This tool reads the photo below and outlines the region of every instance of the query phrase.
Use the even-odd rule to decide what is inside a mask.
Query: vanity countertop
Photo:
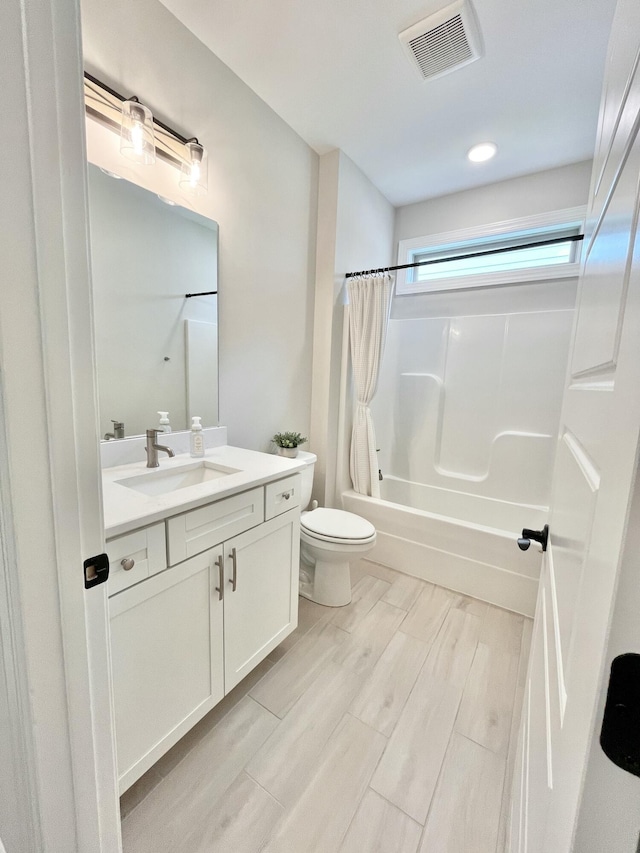
[[[148,469],[144,461],[102,469],[105,534],[107,539],[211,502],[281,478],[302,470],[306,463],[300,458],[290,459],[271,454],[225,445],[205,450],[204,461],[226,468],[239,470],[222,477],[159,495],[147,495],[121,484],[121,480],[142,475],[153,477],[155,471],[161,475],[173,469],[177,472],[187,463],[199,463],[202,459],[192,459],[189,454],[178,454],[172,459],[160,454],[160,468]]]

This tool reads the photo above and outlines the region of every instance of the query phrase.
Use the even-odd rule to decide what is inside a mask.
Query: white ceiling
[[[397,36],[400,32],[448,3],[444,0],[235,0],[161,0],[167,7],[304,139],[320,154],[340,147],[396,206],[578,161],[592,158],[605,56],[615,0],[472,0],[485,48],[482,59],[433,81],[422,81],[405,56]],[[494,160],[484,164],[470,164],[464,155],[472,145],[490,139],[500,147]]]

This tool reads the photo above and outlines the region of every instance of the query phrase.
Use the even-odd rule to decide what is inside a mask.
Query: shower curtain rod
[[[418,267],[423,266],[496,254],[511,251],[532,248],[539,246],[551,245],[568,242],[578,242],[584,240],[584,235],[572,235],[515,245],[513,246],[479,251],[436,259],[412,263],[405,264],[347,273],[345,277],[348,278],[387,272]]]

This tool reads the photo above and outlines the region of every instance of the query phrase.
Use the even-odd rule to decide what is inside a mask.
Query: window
[[[581,242],[570,239],[581,234],[584,209],[580,208],[539,217],[491,225],[479,230],[456,232],[400,242],[398,264],[429,263],[399,272],[396,293],[401,294],[501,285],[544,280],[578,275]],[[552,240],[551,244],[534,247],[529,244]],[[475,255],[481,252],[492,252],[484,255]]]

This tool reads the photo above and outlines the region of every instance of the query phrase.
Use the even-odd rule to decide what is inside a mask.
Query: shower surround
[[[383,480],[380,501],[347,492],[343,496],[344,508],[369,518],[378,528],[378,543],[370,558],[531,616],[534,609],[540,558],[535,547],[523,555],[514,542],[522,527],[539,528],[546,522],[551,474],[573,316],[573,311],[565,307],[551,310],[516,310],[505,313],[391,319],[378,390],[372,405]]]

